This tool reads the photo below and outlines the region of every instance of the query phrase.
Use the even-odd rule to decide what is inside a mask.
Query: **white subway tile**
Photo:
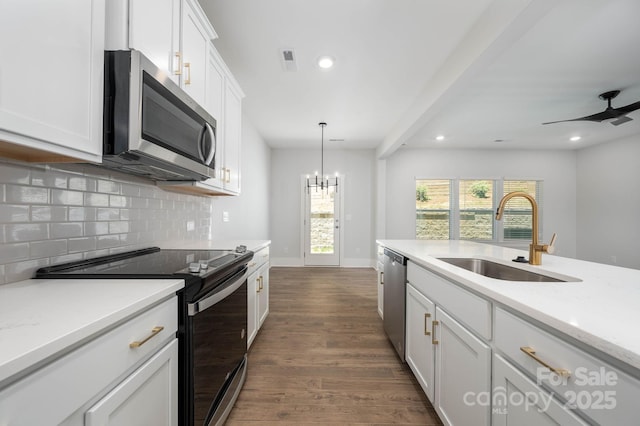
[[[97,249],[96,248],[96,237],[80,237],[78,238],[70,238],[68,241],[68,253],[83,252]]]
[[[132,197],[131,200],[131,206],[132,208],[141,209],[146,209],[148,206],[148,200],[149,199],[145,198]]]
[[[9,203],[36,204],[47,204],[49,201],[49,189],[45,188],[27,186],[17,185],[6,185],[6,202]]]
[[[20,260],[29,260],[29,243],[19,243],[15,244],[4,244],[0,245],[0,263],[3,264]]]
[[[29,222],[29,205],[24,205],[0,204],[0,217],[2,222]]]
[[[121,183],[121,191],[122,195],[135,197],[140,196],[140,188],[139,186],[125,183]]]
[[[84,222],[84,236],[103,235],[108,234],[109,230],[108,222]]]
[[[62,223],[51,223],[50,226],[51,238],[64,238],[79,237],[83,235],[83,222],[64,222]]]
[[[87,191],[87,178],[83,176],[73,176],[68,179],[68,187],[70,190]]]
[[[42,259],[38,259],[26,261],[7,264],[4,266],[5,270],[4,275],[7,283],[21,281],[26,279],[33,278],[36,270],[41,267],[49,265],[49,261],[46,257]]]
[[[84,193],[84,206],[107,207],[109,204],[109,197],[107,194],[91,193]]]
[[[97,239],[97,249],[102,249],[116,247],[119,245],[120,240],[118,235],[103,235],[105,236],[100,236],[96,237]]]
[[[67,176],[61,172],[53,170],[42,171],[38,170],[33,170],[31,173],[31,185],[36,186],[43,186],[53,188],[67,188]]]
[[[95,221],[97,217],[97,209],[93,207],[68,207],[68,221]]]
[[[115,182],[107,180],[98,180],[97,183],[97,192],[102,193],[115,194],[119,194],[120,192],[120,183]]]
[[[109,198],[109,205],[112,207],[126,207],[127,205],[127,197],[118,195],[110,195]]]
[[[119,209],[115,208],[97,208],[97,220],[100,221],[109,221],[118,220],[120,215]]]
[[[25,167],[18,166],[12,165],[6,163],[0,162],[0,182],[4,183],[21,184],[30,184],[30,169]]]
[[[124,233],[129,232],[129,223],[125,221],[116,221],[114,222],[109,222],[109,233],[112,234],[120,234]]]
[[[67,220],[67,207],[63,206],[31,206],[31,221],[36,222],[62,222]]]
[[[31,258],[38,258],[58,256],[67,255],[67,240],[45,240],[43,241],[35,241],[30,243],[30,254]]]
[[[70,205],[83,206],[84,196],[83,192],[57,189],[51,189],[51,203],[54,204]]]
[[[50,264],[54,265],[57,264],[66,263],[74,261],[82,260],[84,258],[83,257],[82,253],[75,253],[71,254],[67,254],[60,256],[51,257],[50,260]]]
[[[34,223],[24,223],[20,224],[10,224],[4,225],[5,237],[6,242],[20,242],[49,239],[49,226],[45,223],[38,224]]]

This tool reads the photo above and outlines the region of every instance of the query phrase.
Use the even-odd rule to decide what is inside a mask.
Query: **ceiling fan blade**
[[[640,101],[621,107],[615,109],[618,111],[620,111],[626,113],[632,112],[636,110],[640,109]]]
[[[604,120],[618,118],[626,113],[617,109],[609,108],[599,113],[593,114],[588,116],[572,119],[564,120],[542,123],[543,124],[552,124],[561,122],[582,121],[602,122]]]
[[[615,120],[611,121],[611,124],[617,126],[627,122],[634,120],[631,118],[626,116],[622,116]]]

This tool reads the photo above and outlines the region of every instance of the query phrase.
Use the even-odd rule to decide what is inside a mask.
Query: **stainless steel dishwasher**
[[[384,330],[395,348],[402,362],[405,362],[405,310],[406,272],[407,258],[391,250],[384,248],[384,264],[383,311],[384,315],[383,318]]]

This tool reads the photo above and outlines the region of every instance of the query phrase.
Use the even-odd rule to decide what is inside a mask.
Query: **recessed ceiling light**
[[[329,56],[321,56],[318,60],[317,62],[319,67],[323,69],[327,69],[331,68],[334,64],[335,63],[335,59],[333,57]]]
[[[581,141],[581,137],[579,136],[574,136],[570,138],[570,141],[575,142],[579,141],[580,139]]]
[[[434,138],[438,141],[443,141],[445,138],[445,136],[443,135],[439,135]]]

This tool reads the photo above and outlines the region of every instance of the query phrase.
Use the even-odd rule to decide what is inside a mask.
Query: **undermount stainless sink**
[[[511,281],[538,282],[557,282],[580,281],[579,279],[572,279],[572,277],[567,277],[567,279],[561,279],[513,267],[481,258],[437,258],[440,260],[453,265],[484,276],[497,279]]]

